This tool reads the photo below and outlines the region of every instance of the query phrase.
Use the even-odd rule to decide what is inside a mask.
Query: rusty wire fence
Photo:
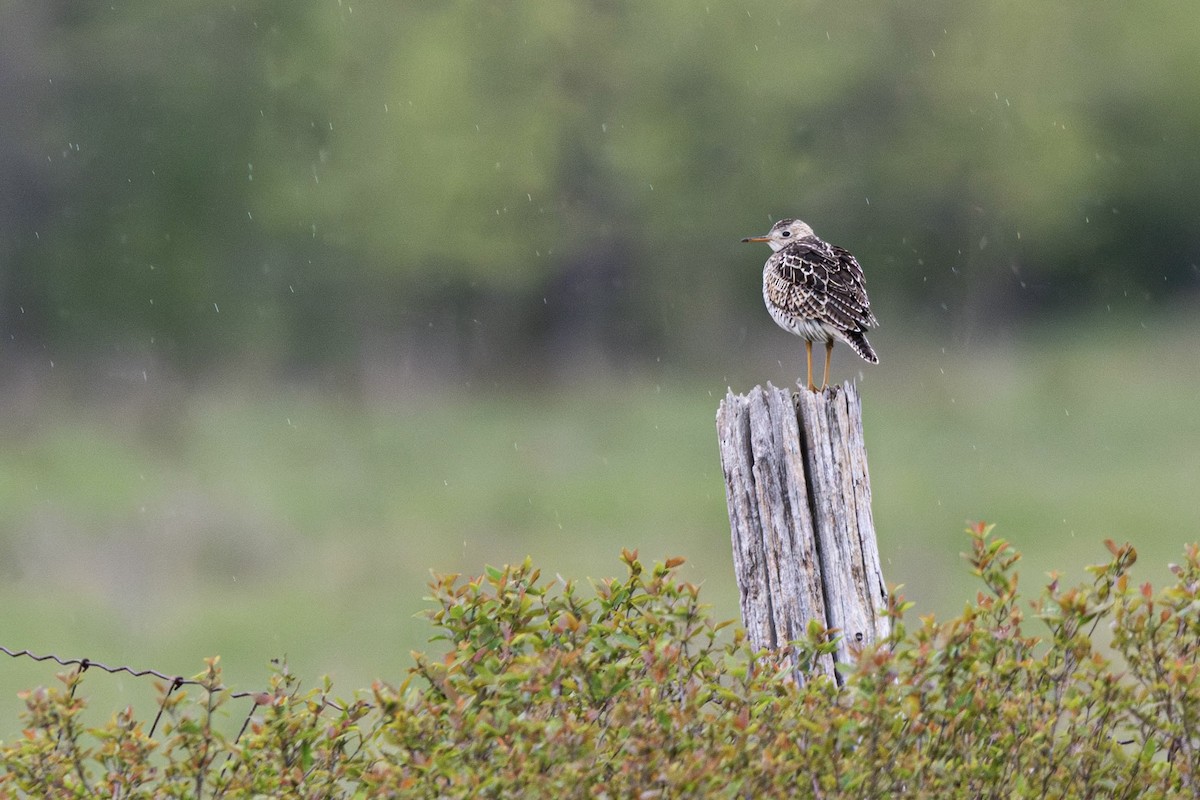
[[[157,712],[147,735],[153,737],[171,697],[178,690],[187,686],[195,686],[214,693],[227,692],[231,700],[250,700],[250,707],[234,742],[240,739],[252,721],[254,712],[257,707],[271,702],[274,696],[271,692],[243,690],[233,691],[224,686],[213,686],[203,680],[174,675],[153,669],[139,669],[126,665],[113,666],[87,658],[63,658],[54,654],[37,654],[25,649],[15,650],[0,644],[0,652],[14,659],[27,659],[37,662],[52,662],[61,666],[74,669],[79,675],[95,670],[114,675],[123,673],[136,678],[153,678],[162,682]],[[346,706],[325,697],[322,701],[324,710],[346,711]],[[73,698],[79,682],[70,682],[69,696]],[[355,705],[370,707],[363,700]]]

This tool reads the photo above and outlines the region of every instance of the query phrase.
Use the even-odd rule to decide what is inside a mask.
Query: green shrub
[[[794,668],[829,650],[835,633],[815,626],[787,654],[749,653],[741,631],[710,619],[695,587],[674,577],[678,559],[648,567],[625,552],[626,577],[602,582],[584,597],[571,582],[543,581],[529,562],[465,580],[453,575],[434,579],[430,617],[446,646],[442,656],[415,655],[415,666],[397,687],[380,682],[349,705],[331,702],[329,685],[304,693],[284,667],[276,671],[239,737],[223,737],[210,723],[229,698],[213,658],[196,699],[164,686],[162,734],[154,738],[126,711],[98,730],[80,728],[79,674],[64,675],[65,689],[28,692],[24,734],[0,750],[0,796],[141,797],[553,797],[557,798],[776,797],[1196,797],[1200,760],[1197,646],[1200,633],[1200,553],[1190,546],[1171,587],[1131,586],[1127,572],[1136,557],[1132,547],[1108,544],[1111,561],[1091,569],[1092,583],[1063,589],[1056,579],[1029,605],[1017,596],[1016,552],[982,525],[972,528],[969,561],[983,586],[954,620],[905,619],[908,604],[894,591],[889,603],[893,634],[842,668],[843,687],[828,680],[796,681]],[[1102,625],[1112,644],[1095,643]]]

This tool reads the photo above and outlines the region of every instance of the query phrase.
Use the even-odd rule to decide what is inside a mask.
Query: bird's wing
[[[861,267],[852,254],[840,247],[818,240],[809,239],[795,242],[773,254],[768,262],[767,295],[780,308],[790,313],[825,322],[845,331],[864,331],[878,325],[865,290],[865,279]]]

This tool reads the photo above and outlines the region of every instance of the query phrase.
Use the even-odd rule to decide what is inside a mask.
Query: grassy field
[[[268,659],[282,657],[311,685],[328,673],[345,696],[377,679],[399,680],[432,631],[418,615],[430,570],[469,573],[531,555],[545,573],[583,580],[617,574],[620,547],[637,548],[648,559],[685,555],[684,576],[698,582],[720,618],[738,616],[713,418],[727,385],[740,392],[759,382],[788,383],[799,361],[782,367],[715,365],[709,378],[696,373],[545,387],[533,392],[474,386],[403,394],[386,403],[341,400],[305,389],[243,386],[170,394],[145,403],[98,404],[66,399],[8,407],[0,416],[0,601],[5,611],[1,645],[189,675],[201,670],[203,657],[220,654],[230,683],[249,690],[265,682]],[[1194,407],[1200,392],[1200,328],[1183,317],[1144,322],[1098,318],[1071,329],[1039,329],[920,350],[917,335],[883,330],[876,343],[885,363],[861,376],[876,517],[886,577],[917,602],[916,613],[953,613],[976,588],[959,557],[966,520],[987,519],[1024,552],[1023,585],[1033,593],[1053,568],[1080,579],[1083,565],[1104,559],[1103,538],[1130,539],[1141,551],[1140,576],[1160,583],[1186,542],[1199,539],[1200,427]],[[50,666],[5,659],[0,664],[0,739],[16,731],[17,690],[54,681]],[[127,704],[151,710],[153,690],[146,680],[88,675],[94,722]],[[849,359],[839,353],[838,376],[850,376]]]

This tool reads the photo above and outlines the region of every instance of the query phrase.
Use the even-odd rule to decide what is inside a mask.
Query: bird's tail
[[[854,349],[857,354],[865,361],[872,364],[877,364],[879,360],[875,352],[863,333],[855,331],[843,332],[841,338]]]

